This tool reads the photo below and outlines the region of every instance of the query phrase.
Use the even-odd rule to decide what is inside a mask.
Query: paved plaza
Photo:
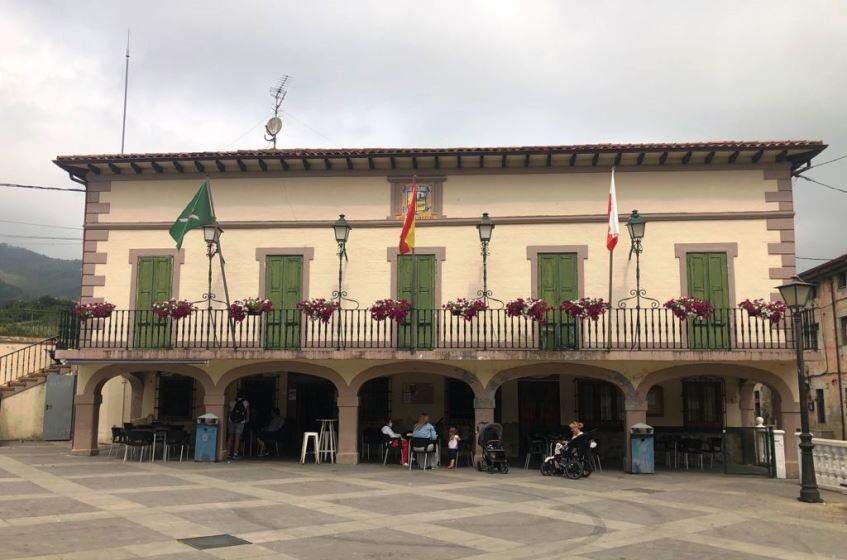
[[[115,458],[70,456],[67,445],[42,443],[0,446],[0,559],[237,559],[403,559],[470,558],[475,559],[536,558],[681,560],[707,558],[737,559],[774,558],[788,559],[847,558],[847,496],[826,492],[823,506],[797,503],[798,486],[792,482],[680,472],[638,477],[617,472],[598,473],[579,481],[541,477],[538,472],[515,469],[508,475],[487,475],[470,470],[412,471],[379,465],[342,466],[250,461],[229,464],[125,463]],[[182,539],[229,535],[236,544],[199,550]],[[210,545],[220,544],[229,537],[217,537]]]

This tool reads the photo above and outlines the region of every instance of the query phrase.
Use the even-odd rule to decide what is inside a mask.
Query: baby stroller
[[[490,474],[497,472],[504,474],[510,472],[505,450],[502,445],[502,426],[496,422],[479,427],[478,443],[482,449],[482,455],[477,463],[477,467],[480,472],[485,470]]]

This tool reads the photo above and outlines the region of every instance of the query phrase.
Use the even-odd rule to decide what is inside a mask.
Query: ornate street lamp
[[[796,363],[800,396],[800,408],[801,430],[800,436],[801,484],[801,491],[798,500],[809,503],[818,503],[823,502],[817,484],[814,463],[812,435],[809,430],[809,422],[808,409],[806,405],[808,397],[808,386],[805,379],[803,327],[803,315],[809,304],[814,286],[795,277],[789,282],[778,286],[781,297],[792,313],[794,337],[796,354]]]
[[[494,293],[488,289],[487,280],[487,260],[489,253],[489,245],[495,225],[487,212],[482,214],[481,220],[477,225],[478,232],[481,245],[481,253],[483,260],[483,289],[477,292],[478,296],[483,297],[487,301]]]
[[[338,268],[338,289],[332,293],[332,299],[339,299],[339,307],[342,299],[346,299],[347,293],[342,289],[343,271],[342,265],[344,260],[347,259],[346,246],[348,240],[351,227],[345,218],[345,214],[340,214],[338,220],[336,220],[332,226],[338,247],[337,254],[339,259]]]
[[[656,308],[659,304],[658,300],[647,296],[645,290],[641,288],[640,279],[640,255],[643,251],[642,240],[645,234],[646,226],[646,220],[639,214],[637,210],[633,210],[626,225],[628,231],[631,239],[631,247],[629,255],[630,260],[635,253],[636,261],[636,288],[629,291],[629,297],[620,300],[617,305],[621,308],[627,308],[626,302],[635,298],[636,304],[636,310],[641,309],[641,300],[644,299],[651,301],[651,307]]]
[[[207,245],[208,268],[207,285],[207,292],[201,296],[207,303],[207,310],[211,311],[211,307],[212,301],[215,301],[215,294],[211,292],[212,286],[212,262],[213,258],[219,251],[219,244],[220,236],[223,231],[217,222],[202,226],[204,240]]]

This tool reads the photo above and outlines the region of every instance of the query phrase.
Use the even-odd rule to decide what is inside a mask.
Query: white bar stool
[[[320,432],[318,440],[320,444],[318,450],[318,454],[323,461],[327,455],[329,458],[329,462],[335,463],[336,445],[336,435],[334,424],[338,421],[335,419],[318,419],[321,423]]]
[[[319,436],[318,432],[304,432],[301,450],[301,454],[300,463],[305,465],[306,457],[309,454],[314,455],[316,464],[320,464],[319,441]],[[312,442],[313,446],[313,452],[308,451],[309,442]]]

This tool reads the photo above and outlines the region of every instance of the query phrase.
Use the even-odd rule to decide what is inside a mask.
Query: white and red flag
[[[614,168],[612,168],[611,181],[608,202],[607,212],[608,218],[608,227],[606,243],[607,249],[612,252],[618,241],[620,231],[619,226],[618,213],[616,195]]]

